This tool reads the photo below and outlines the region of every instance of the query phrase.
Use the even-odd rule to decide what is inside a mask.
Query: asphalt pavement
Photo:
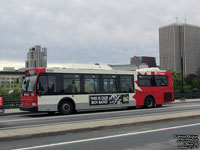
[[[100,130],[94,130],[85,132],[67,133],[49,136],[34,137],[30,138],[4,141],[0,141],[1,148],[2,150],[15,149],[26,150],[30,149],[33,150],[35,149],[40,150],[55,150],[53,149],[60,150],[75,150],[73,149],[81,150],[85,149],[90,150],[113,150],[111,149],[120,150],[165,150],[188,149],[199,149],[200,123],[200,117],[196,118],[190,118],[178,120],[171,120],[159,122],[151,122],[144,124],[135,124],[131,126],[122,126],[115,128],[104,128]]]
[[[170,120],[178,118],[188,118],[196,116],[200,116],[200,110],[198,110],[192,111],[192,110],[185,113],[180,112],[176,112],[169,114],[157,114],[149,116],[142,116],[144,117],[139,116],[126,118],[120,117],[122,118],[107,119],[103,120],[103,119],[99,120],[95,120],[78,122],[68,123],[64,123],[53,125],[49,124],[49,125],[42,126],[28,127],[13,129],[4,129],[0,130],[0,138],[1,140],[12,139],[29,137],[34,136],[42,136],[51,134],[52,135],[55,133],[77,132],[82,131],[87,131],[105,128],[108,127],[117,127],[127,125],[132,125],[140,123],[154,122],[162,120]],[[176,101],[173,103],[192,103],[199,102],[200,99],[194,99],[192,100],[182,100]],[[5,113],[6,115],[10,114],[16,114],[25,113],[17,110],[11,109],[10,110],[6,110]],[[172,105],[174,104],[169,104]]]

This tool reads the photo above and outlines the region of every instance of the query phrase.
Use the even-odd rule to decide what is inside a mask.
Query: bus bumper
[[[38,112],[38,107],[32,107],[20,106],[19,109],[23,111],[37,112]]]

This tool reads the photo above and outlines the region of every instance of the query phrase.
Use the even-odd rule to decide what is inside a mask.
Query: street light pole
[[[181,98],[183,101],[184,97],[184,78],[183,65],[183,57],[181,55],[181,70],[182,78],[182,82],[181,89],[182,87],[181,94]]]

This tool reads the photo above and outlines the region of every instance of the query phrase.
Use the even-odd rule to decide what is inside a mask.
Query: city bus
[[[46,112],[51,113],[58,112],[61,114],[70,114],[77,111],[92,110],[100,110],[116,108],[124,108],[142,106],[150,108],[173,102],[174,100],[172,77],[172,73],[163,71],[157,68],[150,68],[133,71],[114,70],[108,67],[104,67],[100,65],[96,65],[95,69],[91,67],[87,69],[81,66],[80,68],[43,68],[27,69],[23,80],[22,89],[20,110],[36,112]]]

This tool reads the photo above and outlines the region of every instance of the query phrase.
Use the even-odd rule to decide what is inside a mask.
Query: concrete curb
[[[26,114],[32,114],[32,112],[23,112],[18,111],[14,112],[6,112],[0,115],[1,116],[8,116],[13,115]]]
[[[176,100],[172,103],[170,104],[179,103],[191,103],[192,101],[192,103],[196,102],[200,102],[200,99],[186,99],[184,100]]]
[[[185,113],[177,113],[161,115],[147,116],[131,118],[122,118],[110,120],[103,120],[89,121],[80,123],[65,123],[57,125],[49,126],[45,126],[26,128],[16,129],[0,130],[0,140],[5,140],[14,139],[25,138],[34,136],[35,138],[36,136],[53,135],[63,133],[81,132],[106,128],[111,127],[115,127],[131,125],[137,124],[148,123],[153,122],[170,120],[186,118],[190,117],[196,117],[200,116],[200,110],[198,111],[193,111]]]

